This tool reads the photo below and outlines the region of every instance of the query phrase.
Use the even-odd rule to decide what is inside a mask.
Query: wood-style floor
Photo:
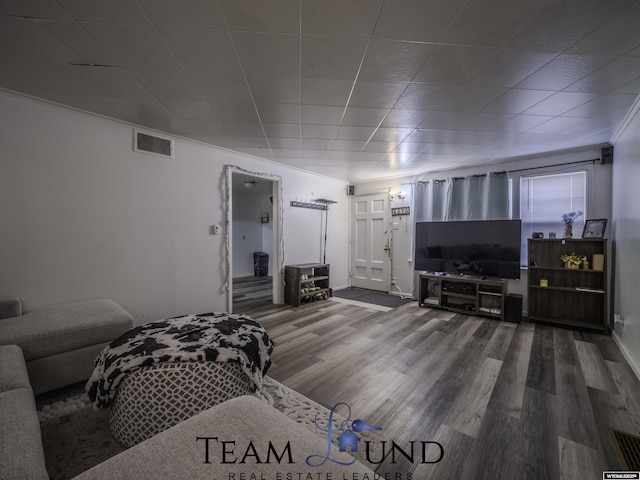
[[[234,311],[248,314],[263,324],[276,344],[269,376],[330,409],[337,401],[350,403],[354,417],[382,427],[385,438],[407,448],[410,441],[438,441],[444,448],[444,458],[437,464],[422,463],[421,455],[416,455],[412,464],[399,454],[395,465],[388,461],[379,466],[378,473],[392,472],[389,478],[407,479],[411,471],[413,480],[432,479],[602,479],[602,471],[620,469],[607,436],[607,426],[638,434],[640,430],[640,384],[611,337],[530,323],[515,324],[417,307],[417,301],[386,312],[329,300],[293,308],[248,300],[235,303]],[[427,451],[427,460],[437,458],[437,453]]]

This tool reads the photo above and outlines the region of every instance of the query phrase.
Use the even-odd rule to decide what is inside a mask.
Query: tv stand
[[[441,308],[458,313],[483,316],[500,320],[504,320],[505,300],[507,293],[507,285],[506,280],[437,273],[421,273],[419,277],[419,306]]]

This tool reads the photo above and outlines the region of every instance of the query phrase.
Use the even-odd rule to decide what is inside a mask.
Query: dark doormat
[[[640,437],[632,434],[609,427],[608,431],[613,447],[616,456],[621,468],[627,470],[631,470],[636,471],[640,470]]]
[[[403,305],[412,301],[412,299],[408,298],[404,299],[399,296],[370,290],[349,287],[348,289],[334,290],[333,292],[333,296],[341,298],[393,308]]]

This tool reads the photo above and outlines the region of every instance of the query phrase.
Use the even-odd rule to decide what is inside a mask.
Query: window
[[[562,214],[574,211],[582,211],[583,215],[574,222],[573,231],[574,237],[579,236],[582,231],[586,214],[586,171],[567,173],[525,177],[520,178],[520,217],[522,221],[522,234],[521,257],[524,265],[528,265],[527,252],[527,239],[532,237],[532,232],[542,232],[547,239],[550,232],[554,232],[558,238],[562,238],[564,227],[561,220]]]

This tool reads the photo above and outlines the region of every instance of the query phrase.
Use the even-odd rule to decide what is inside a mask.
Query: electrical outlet
[[[621,314],[614,314],[614,323],[622,325],[624,325],[624,316]]]
[[[215,235],[220,233],[220,226],[216,224],[211,226],[210,231],[212,235]]]

